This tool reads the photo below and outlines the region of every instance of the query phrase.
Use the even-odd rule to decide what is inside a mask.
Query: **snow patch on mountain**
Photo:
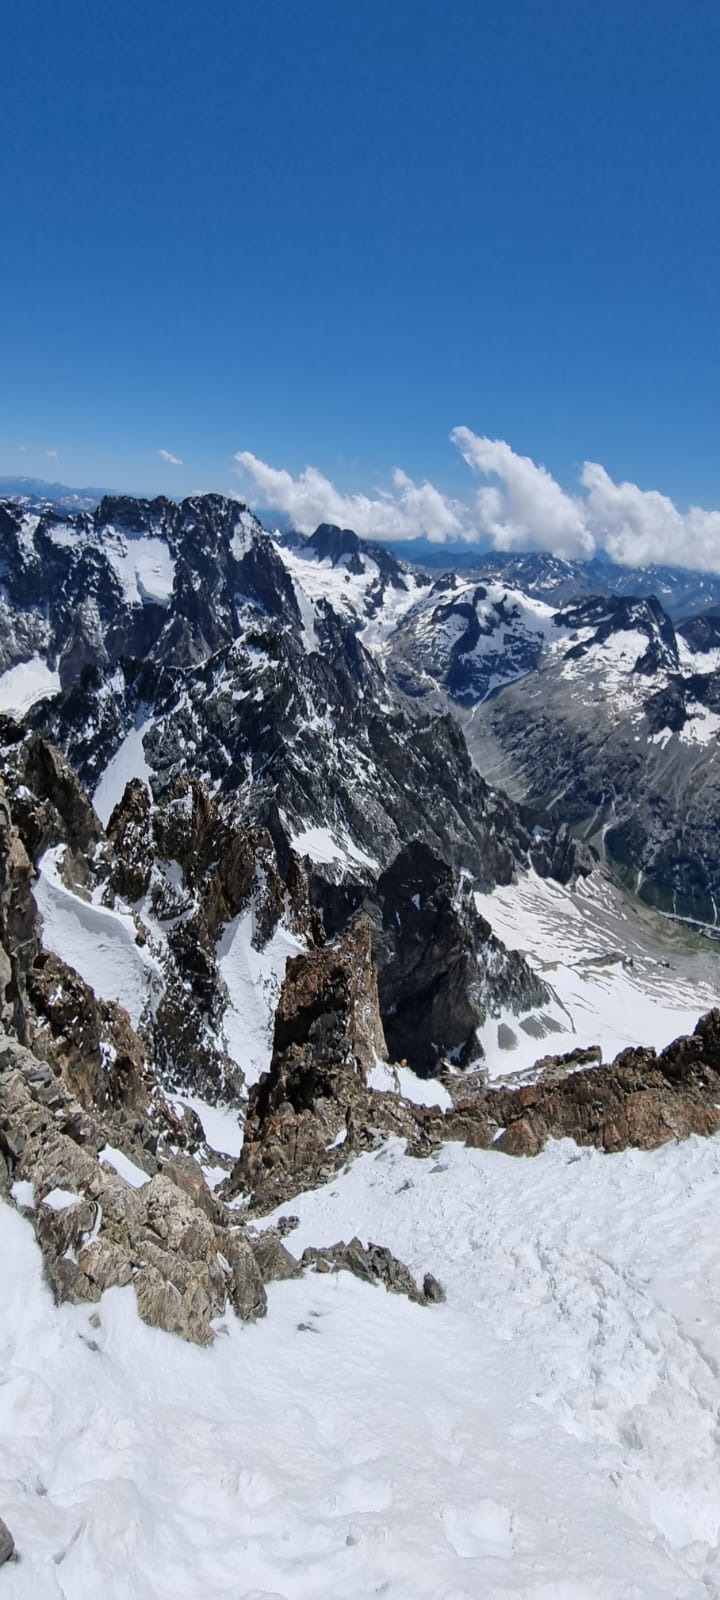
[[[411,1069],[401,1066],[392,1066],[378,1059],[368,1075],[368,1086],[375,1091],[400,1093],[404,1098],[416,1104],[428,1106],[436,1106],[443,1110],[452,1109],[452,1098],[442,1083],[434,1079],[421,1079]]]
[[[176,1105],[189,1107],[199,1117],[208,1146],[215,1152],[234,1159],[238,1158],[242,1149],[243,1131],[237,1109],[220,1103],[211,1105],[198,1096],[190,1094],[177,1094],[171,1098]],[[221,1169],[226,1177],[225,1170]]]
[[[272,1052],[274,1018],[288,957],[305,949],[305,943],[280,923],[268,941],[259,949],[255,942],[255,911],[250,907],[225,927],[217,946],[218,967],[228,990],[228,1005],[224,1014],[223,1027],[228,1054],[242,1070],[248,1087],[257,1081],[261,1073],[269,1069]]]
[[[349,867],[355,864],[376,871],[380,870],[378,861],[360,848],[346,834],[342,835],[328,827],[308,826],[291,834],[291,843],[294,850],[302,857],[306,857],[318,864],[327,864],[340,863]]]
[[[423,586],[420,576],[410,572],[403,572],[400,587],[387,583],[378,563],[368,552],[341,555],[335,563],[304,547],[299,549],[278,545],[278,552],[295,583],[314,606],[326,603],[343,619],[361,627],[361,637],[368,648],[381,644],[404,614],[414,603]]]
[[[50,668],[45,660],[38,655],[29,660],[13,666],[0,675],[0,711],[20,718],[35,704],[44,698],[58,693],[60,689],[60,679],[57,670]]]
[[[136,605],[150,602],[168,606],[173,591],[175,564],[167,543],[156,537],[130,537],[113,526],[107,526],[103,532],[103,548],[109,562],[120,581],[126,603]]]
[[[697,702],[688,701],[686,705],[687,720],[679,732],[679,738],[687,744],[706,745],[717,739],[720,732],[720,716],[705,706]]]
[[[124,738],[102,774],[92,797],[94,807],[104,827],[106,827],[113,810],[122,798],[127,783],[133,779],[140,779],[147,783],[151,775],[145,754],[143,740],[145,730],[149,725],[146,715],[140,712],[135,725]]]
[[[682,1033],[691,1033],[700,1015],[720,1001],[720,972],[714,953],[691,955],[677,939],[663,941],[604,876],[594,875],[566,888],[531,871],[514,883],[474,897],[478,908],[509,949],[521,951],[554,993],[555,1001],[541,1012],[520,1019],[508,1015],[489,1019],[479,1035],[485,1054],[483,1064],[492,1080],[530,1072],[539,1056],[599,1045],[607,1061],[626,1047],[648,1045],[660,1050]]]
[[[127,1010],[133,1026],[137,1026],[143,1013],[152,1006],[162,989],[163,980],[160,968],[150,952],[136,943],[137,929],[132,916],[86,901],[67,887],[61,876],[60,863],[65,847],[56,847],[46,852],[39,863],[38,877],[33,887],[34,896],[42,921],[42,937],[45,948],[57,954],[83,978],[98,999],[117,1002]]]

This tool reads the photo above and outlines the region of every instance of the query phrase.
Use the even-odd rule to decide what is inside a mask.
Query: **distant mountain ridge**
[[[75,488],[59,482],[50,482],[39,478],[26,476],[0,477],[0,498],[14,499],[43,505],[50,504],[67,511],[91,510],[109,492],[105,489],[93,487]]]
[[[720,580],[653,569],[638,574],[603,563],[571,564],[544,555],[484,558],[484,576],[448,573],[435,578],[349,531],[323,523],[309,539],[269,534],[242,502],[217,494],[183,500],[106,496],[93,509],[68,513],[50,504],[31,511],[26,500],[0,502],[0,709],[21,710],[65,751],[86,783],[96,787],[117,759],[126,777],[151,775],[155,793],[165,793],[188,767],[225,796],[241,792],[254,820],[270,826],[282,857],[288,840],[306,840],[324,857],[321,875],[338,880],[351,866],[384,870],[409,839],[423,838],[445,861],[479,876],[484,859],[508,862],[507,842],[518,826],[499,798],[491,849],[485,829],[489,799],[470,776],[461,724],[478,773],[535,813],[548,814],[597,846],[633,891],[664,911],[714,926],[720,922],[720,760],[720,602],[709,604]],[[622,582],[619,593],[587,593],[582,585],[599,572]],[[704,603],[694,616],[684,613],[691,594]]]

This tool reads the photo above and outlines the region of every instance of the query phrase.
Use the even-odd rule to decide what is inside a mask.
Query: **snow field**
[[[134,727],[128,732],[102,774],[92,797],[94,808],[103,826],[107,827],[112,811],[122,798],[127,784],[131,779],[140,779],[147,783],[151,775],[145,754],[143,742],[144,727],[148,725],[142,712]]]
[[[82,977],[99,999],[115,1001],[126,1008],[133,1026],[137,1026],[143,1010],[162,989],[162,973],[150,953],[136,944],[136,928],[132,917],[83,900],[66,887],[60,876],[58,863],[64,852],[63,846],[48,850],[39,863],[39,875],[33,887],[33,894],[42,919],[42,938],[44,947],[58,955]]]
[[[720,1002],[720,960],[710,945],[706,955],[691,955],[668,942],[663,948],[610,882],[597,876],[566,888],[531,871],[509,885],[475,896],[477,906],[509,949],[520,950],[553,991],[554,1001],[529,1016],[520,1019],[509,1013],[488,1020],[478,1035],[486,1055],[483,1062],[492,1080],[529,1072],[538,1057],[600,1044],[605,1060],[611,1060],[623,1047],[648,1045],[660,1050],[683,1033],[692,1032],[700,1015]]]
[[[11,1600],[338,1600],[506,1600],[711,1600],[719,1595],[720,1245],[714,1223],[720,1163],[720,1140],[693,1141],[656,1152],[607,1157],[563,1142],[528,1162],[447,1145],[436,1162],[411,1160],[396,1141],[359,1160],[329,1186],[291,1202],[301,1224],[288,1242],[294,1250],[354,1234],[388,1243],[418,1273],[434,1270],[448,1289],[445,1306],[417,1307],[342,1273],[271,1285],[267,1320],[249,1327],[230,1317],[212,1350],[199,1350],[139,1323],[131,1289],[107,1293],[98,1308],[53,1306],[29,1223],[0,1205],[0,1237],[6,1289],[0,1321],[0,1503],[21,1555],[1,1576]]]
[[[225,927],[217,946],[218,966],[228,989],[229,1001],[222,1024],[229,1055],[242,1069],[248,1086],[257,1081],[263,1071],[269,1068],[272,1052],[274,1018],[288,957],[304,950],[305,944],[280,923],[271,938],[260,951],[252,943],[256,914],[251,906]]]
[[[60,678],[56,670],[51,670],[43,658],[36,656],[27,661],[15,665],[0,675],[0,711],[21,718],[37,701],[60,692]]]
[[[149,536],[132,536],[108,525],[103,531],[102,549],[120,582],[126,604],[137,605],[150,602],[167,606],[170,601],[174,585],[175,564],[167,544],[163,539]]]

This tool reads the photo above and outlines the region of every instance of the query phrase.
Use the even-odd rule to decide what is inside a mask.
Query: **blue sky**
[[[713,0],[482,0],[161,0],[25,0],[5,13],[0,68],[0,141],[4,227],[0,311],[0,469],[143,491],[249,488],[262,501],[266,480],[234,474],[236,451],[298,478],[309,463],[346,496],[391,491],[396,467],[458,504],[489,488],[505,499],[494,520],[512,520],[507,481],[464,458],[448,437],[459,426],[544,465],[572,497],[585,462],[601,463],[612,483],[662,491],[679,505],[720,506],[719,396],[720,132],[717,85],[720,65],[720,6]]]

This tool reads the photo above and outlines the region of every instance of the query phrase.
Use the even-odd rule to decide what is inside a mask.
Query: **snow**
[[[164,540],[154,537],[131,537],[110,526],[103,531],[103,549],[109,562],[120,581],[126,604],[137,605],[150,602],[167,606],[173,593],[175,565],[168,546]]]
[[[483,1064],[493,1079],[530,1071],[539,1056],[599,1045],[608,1061],[626,1046],[649,1045],[659,1049],[694,1028],[699,1016],[720,1000],[720,959],[712,946],[704,956],[688,955],[679,939],[659,933],[650,913],[642,917],[599,872],[568,889],[531,871],[515,883],[475,897],[477,906],[509,949],[522,951],[553,992],[552,1003],[520,1018],[508,1013],[488,1020],[478,1035],[486,1055]]]
[[[27,1208],[31,1210],[35,1210],[34,1186],[32,1182],[25,1180],[16,1180],[12,1185],[10,1191],[11,1196],[16,1205],[20,1208]]]
[[[391,1067],[378,1060],[368,1074],[368,1087],[377,1091],[400,1093],[406,1099],[416,1104],[428,1106],[437,1106],[444,1110],[452,1108],[452,1098],[442,1083],[435,1079],[421,1079],[411,1069],[401,1066]]]
[[[437,1160],[408,1159],[397,1140],[357,1161],[328,1186],[291,1202],[301,1224],[288,1241],[293,1250],[354,1235],[387,1243],[417,1274],[431,1269],[447,1288],[447,1304],[421,1308],[341,1272],[270,1285],[268,1319],[251,1326],[227,1316],[227,1334],[203,1351],[139,1323],[132,1288],[109,1291],[98,1306],[54,1306],[29,1222],[0,1204],[4,1290],[0,1318],[0,1504],[21,1558],[1,1573],[7,1600],[206,1600],[369,1600],[635,1600],[712,1600],[720,1595],[718,1410],[720,1406],[720,1239],[716,1227],[720,1140],[692,1140],[651,1153],[628,1152],[612,1157],[563,1142],[530,1161],[445,1145]]]
[[[267,943],[258,951],[253,942],[256,926],[252,906],[225,927],[217,946],[218,965],[228,990],[229,1002],[225,1012],[223,1025],[229,1056],[241,1067],[248,1085],[256,1082],[262,1072],[269,1068],[272,1051],[275,1011],[284,977],[287,958],[305,949],[304,943],[280,923]]]
[[[35,656],[29,660],[11,667],[0,676],[0,712],[20,717],[37,702],[60,691],[60,678],[56,670],[51,669],[41,657]]]
[[[295,576],[291,574],[294,590],[300,613],[302,625],[302,636],[306,651],[309,654],[318,650],[320,646],[315,627],[315,613],[314,606],[300,583]]]
[[[41,519],[40,515],[35,513],[24,513],[18,528],[18,546],[21,556],[27,561],[37,560],[37,553],[35,549],[34,536]]]
[[[200,1120],[207,1143],[215,1151],[237,1160],[242,1149],[243,1131],[239,1121],[237,1108],[220,1104],[211,1105],[195,1095],[184,1094],[174,1096],[174,1103],[178,1106],[186,1106],[193,1110]]]
[[[54,1211],[59,1212],[77,1207],[81,1202],[80,1197],[74,1193],[63,1189],[59,1187],[55,1187],[42,1198],[41,1204],[48,1207]]]
[[[679,736],[682,741],[689,744],[704,745],[717,738],[720,733],[720,716],[698,702],[689,702],[687,706],[688,718],[680,731]]]
[[[292,835],[291,842],[293,849],[302,856],[307,856],[313,862],[327,864],[339,862],[349,865],[354,863],[379,871],[379,863],[359,847],[347,836],[341,837],[326,827],[308,826]]]
[[[102,774],[92,797],[95,810],[105,828],[115,806],[121,800],[127,783],[133,779],[140,779],[147,783],[151,774],[144,752],[143,735],[149,724],[146,713],[142,712],[138,716],[135,727],[128,732]]]
[[[578,681],[586,697],[597,695],[612,701],[617,711],[638,717],[642,716],[644,699],[647,693],[647,679],[635,672],[636,664],[647,651],[649,639],[641,629],[634,628],[618,629],[603,640],[595,640],[596,626],[577,629],[572,638],[576,642],[589,646],[581,657],[572,659],[565,658],[562,665],[562,677]],[[565,632],[554,649],[566,652],[568,636]],[[661,672],[656,677],[656,683],[666,681],[667,674]]]
[[[150,1181],[150,1175],[141,1168],[121,1151],[108,1144],[100,1151],[98,1159],[102,1162],[107,1162],[118,1175],[134,1189],[141,1188]]]
[[[233,531],[231,542],[231,550],[237,560],[241,560],[246,553],[250,550],[258,533],[262,531],[257,519],[249,511],[241,511]]]
[[[58,955],[82,977],[99,999],[114,1001],[126,1008],[133,1026],[137,1026],[145,1007],[151,1007],[163,984],[160,970],[150,953],[136,943],[136,930],[132,916],[86,902],[66,887],[59,872],[64,847],[56,847],[46,852],[38,864],[39,875],[33,887],[33,894],[43,922],[42,936],[44,947]]]
[[[402,574],[407,588],[396,588],[387,583],[382,594],[382,603],[378,604],[383,583],[378,563],[363,550],[360,557],[362,571],[351,572],[344,556],[333,566],[330,559],[320,559],[315,551],[287,548],[278,544],[278,552],[293,580],[304,623],[308,614],[300,598],[301,592],[306,598],[305,602],[312,612],[318,603],[328,603],[339,616],[361,626],[360,637],[367,648],[377,648],[383,645],[399,620],[411,607],[424,587],[413,573]]]

